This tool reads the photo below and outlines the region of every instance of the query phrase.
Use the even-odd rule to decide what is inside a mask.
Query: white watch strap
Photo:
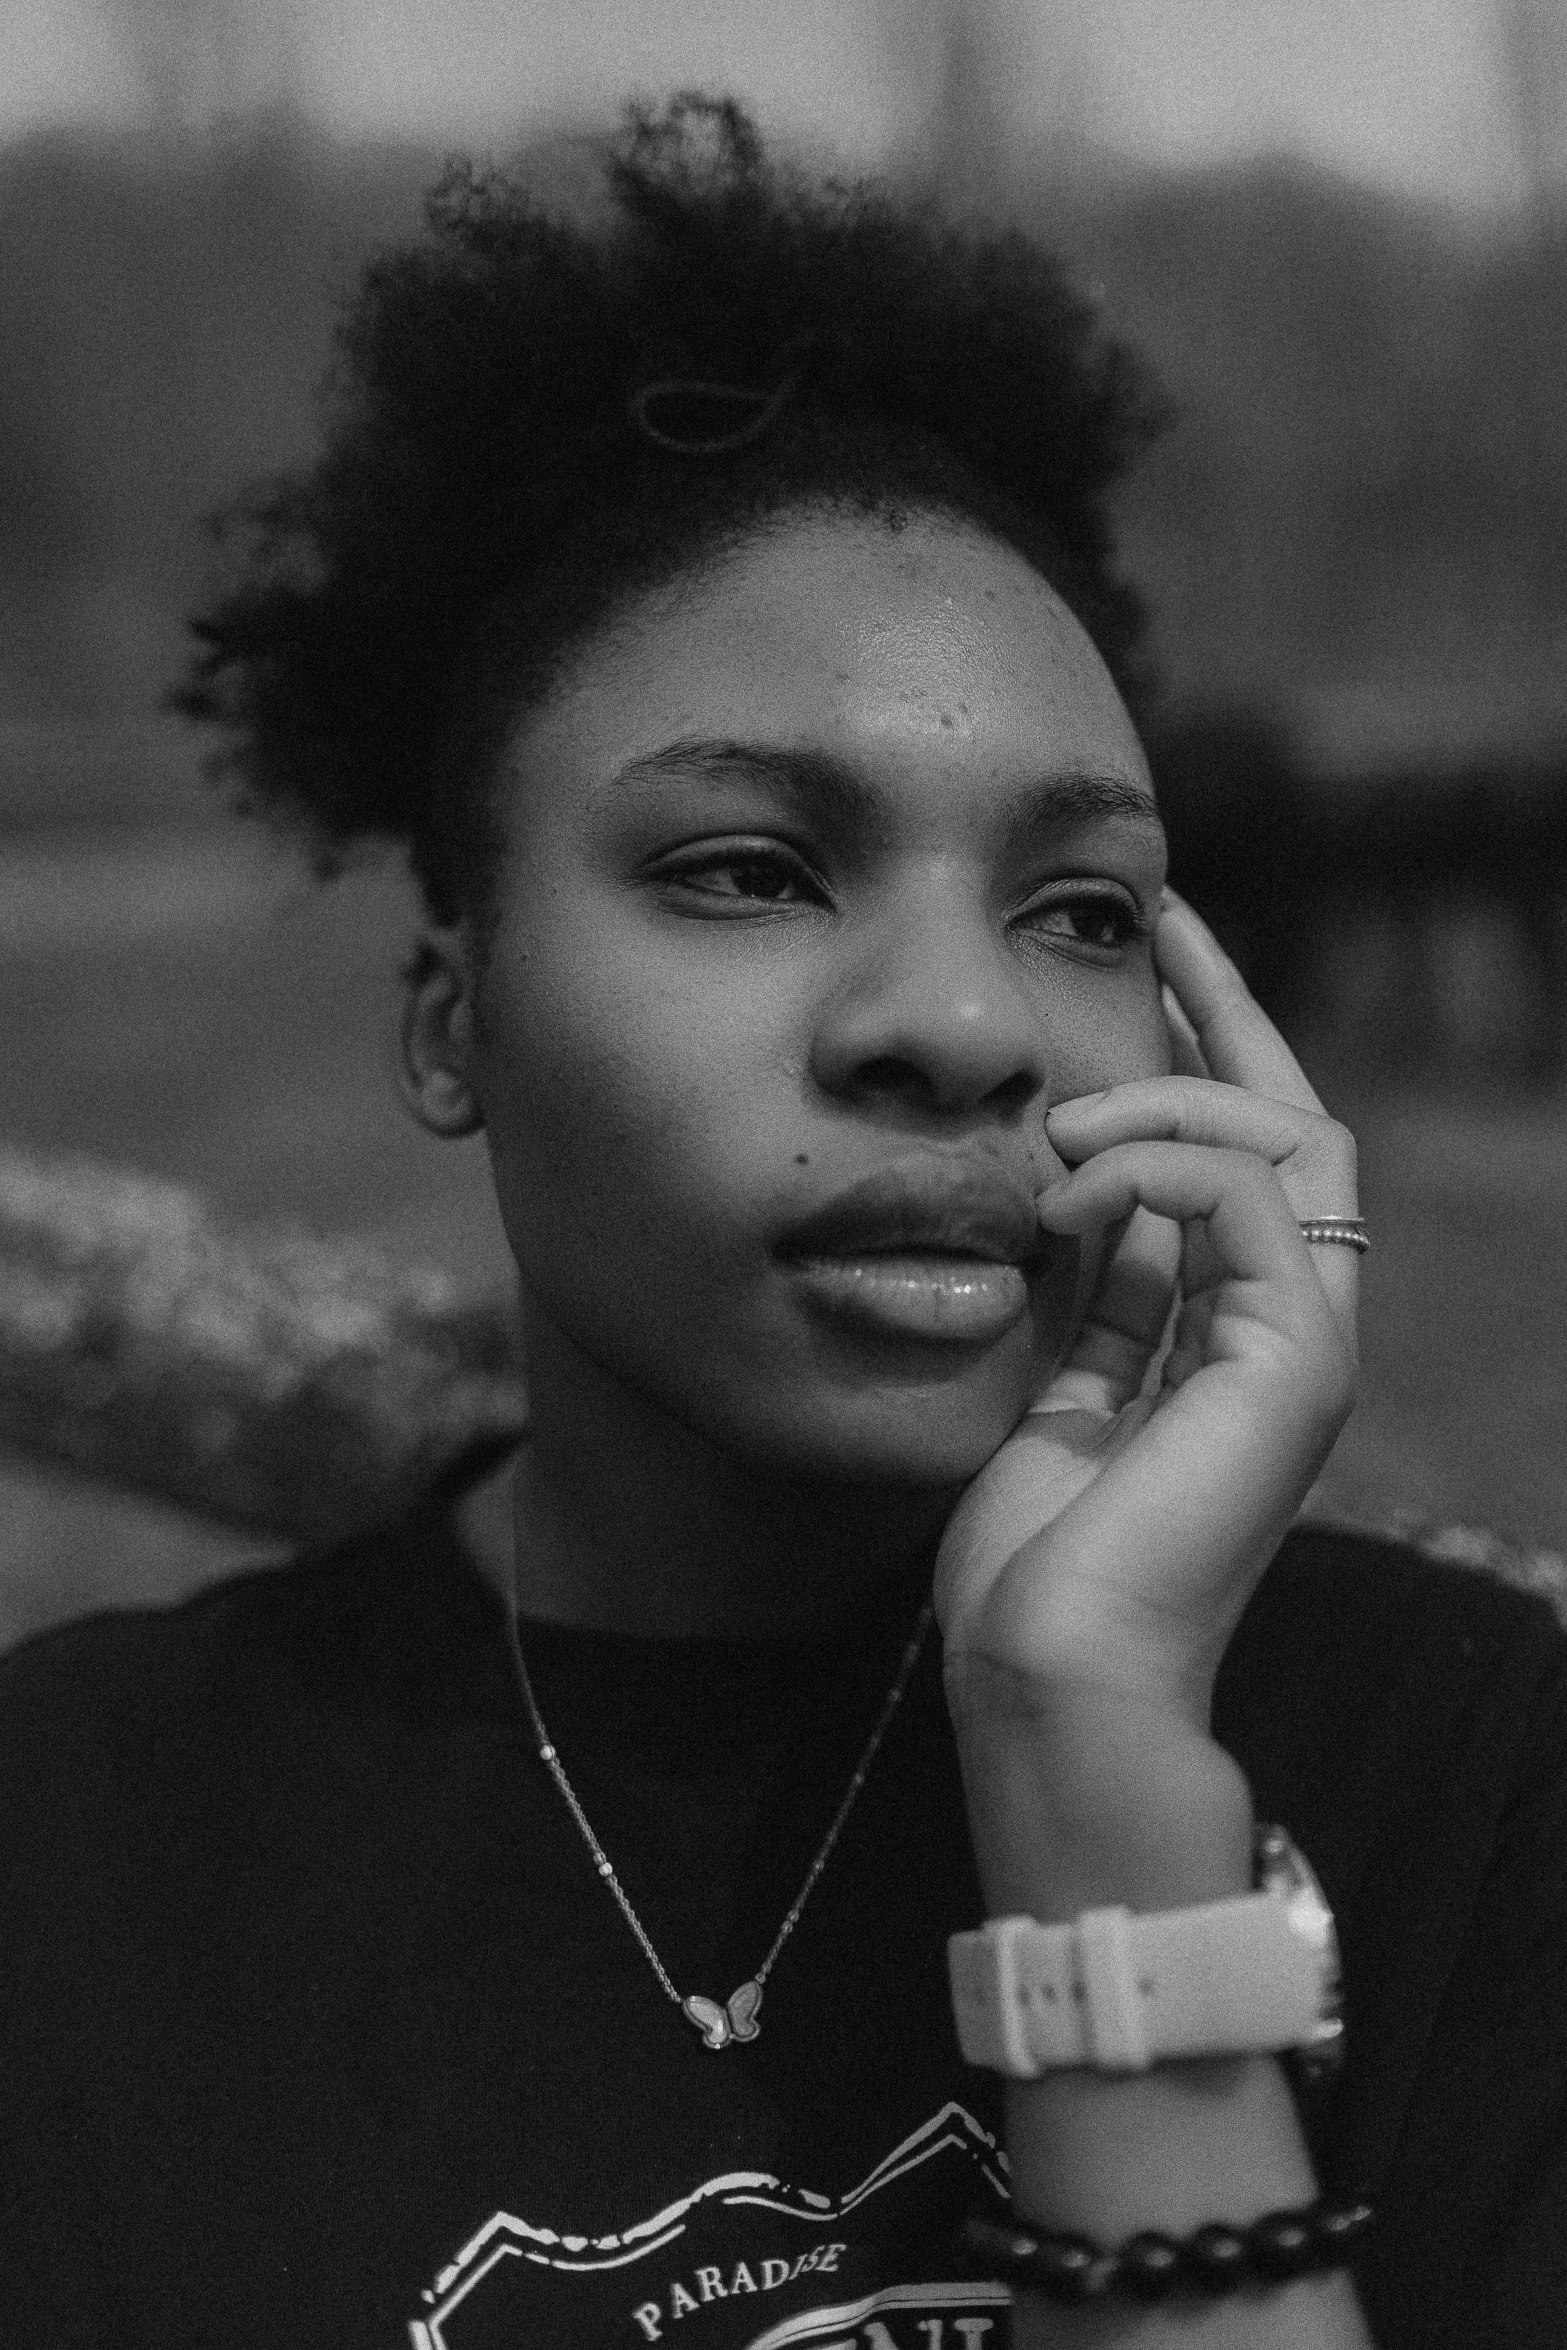
[[[1292,1927],[1283,1901],[1261,1892],[1183,1910],[1136,1915],[1120,1907],[1085,1912],[1075,1923],[1045,1926],[1023,1916],[991,1920],[980,1931],[952,1936],[949,1965],[959,2040],[967,2061],[1025,2079],[1062,2066],[1139,2072],[1160,2059],[1279,2051],[1309,2043],[1320,2023],[1322,1960]]]

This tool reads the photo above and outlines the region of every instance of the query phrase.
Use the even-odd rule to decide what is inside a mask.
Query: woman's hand
[[[944,1536],[935,1572],[950,1701],[987,1911],[1058,1921],[1112,1903],[1143,1911],[1185,1907],[1249,1889],[1251,1790],[1209,1731],[1213,1674],[1237,1620],[1348,1413],[1354,1388],[1356,1257],[1348,1248],[1307,1245],[1300,1220],[1356,1213],[1354,1143],[1323,1112],[1297,1064],[1197,916],[1172,901],[1156,936],[1178,1072],[1062,1105],[1049,1117],[1049,1140],[1071,1171],[1040,1198],[1040,1222],[1052,1232],[1104,1237],[1096,1287],[1074,1344],[1027,1416],[964,1496]],[[1131,2078],[1071,2067],[1007,2085],[1007,2140],[1016,2205],[1043,2223],[1105,2238],[1310,2202],[1318,2187],[1283,2074],[1269,2058],[1160,2065]],[[1337,2278],[1292,2287],[1258,2304],[1133,2314],[1127,2339],[1364,2346],[1369,2340],[1347,2283]],[[1086,2340],[1093,2327],[1023,2299],[1015,2325],[1019,2343]]]
[[[1326,1115],[1294,1058],[1198,916],[1170,896],[1155,943],[1174,1035],[1177,1072],[1058,1105],[1048,1118],[1049,1141],[1073,1170],[1039,1199],[1040,1223],[1053,1233],[1106,1237],[1097,1285],[1075,1343],[1024,1420],[964,1496],[944,1536],[935,1574],[948,1688],[974,1809],[1014,1774],[999,1752],[1021,1740],[1037,1758],[1046,1751],[1068,1841],[1160,1838],[1228,1777],[1207,1734],[1213,1677],[1234,1626],[1347,1417],[1354,1391],[1357,1257],[1347,1248],[1306,1244],[1300,1219],[1356,1214],[1354,1140]],[[1009,1846],[1013,1828],[999,1817],[975,1824],[983,1872],[992,1834]]]

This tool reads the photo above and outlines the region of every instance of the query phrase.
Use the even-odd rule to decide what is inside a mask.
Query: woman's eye
[[[1118,953],[1135,938],[1144,934],[1147,927],[1134,903],[1117,895],[1092,894],[1048,901],[1034,908],[1023,917],[1029,929],[1105,953]]]
[[[664,868],[665,883],[738,909],[754,904],[779,905],[812,901],[820,896],[820,887],[797,857],[780,850],[753,848],[726,851]]]

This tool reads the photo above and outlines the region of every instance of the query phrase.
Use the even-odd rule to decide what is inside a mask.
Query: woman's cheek
[[[525,1073],[524,1082],[509,1089],[496,1175],[509,1236],[525,1278],[532,1266],[592,1287],[599,1272],[617,1287],[633,1265],[641,1282],[656,1281],[685,1226],[702,1218],[700,1147],[707,1120],[701,1073],[670,1048],[681,1025],[622,998],[610,1018],[598,1017],[599,1005],[579,998],[569,1006],[538,1003],[515,1035],[511,1067]]]
[[[1173,1065],[1171,1041],[1158,982],[1150,961],[1140,971],[1125,975],[1125,983],[1106,990],[1062,1041],[1054,1057],[1053,1081],[1050,1088],[1052,1103],[1138,1079],[1168,1074]]]
[[[1169,1074],[1173,1065],[1172,1042],[1164,1010],[1161,986],[1149,951],[1145,951],[1136,974],[1136,985],[1117,1007],[1112,1032],[1106,1041],[1111,1073],[1101,1082],[1101,1086]]]

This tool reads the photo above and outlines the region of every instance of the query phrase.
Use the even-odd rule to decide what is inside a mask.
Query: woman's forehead
[[[525,767],[585,764],[597,781],[671,740],[694,738],[818,744],[840,756],[874,765],[921,749],[1009,763],[1014,756],[1117,772],[1147,789],[1147,763],[1118,692],[1089,636],[1050,584],[1018,552],[963,522],[920,514],[897,527],[873,515],[808,512],[781,519],[634,602],[585,647],[555,694],[526,719],[514,746]]]

